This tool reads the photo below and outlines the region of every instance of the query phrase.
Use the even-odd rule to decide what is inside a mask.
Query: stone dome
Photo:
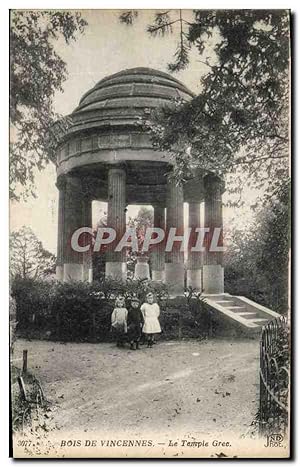
[[[127,181],[127,195],[130,204],[145,204],[165,198],[166,174],[174,163],[170,155],[154,149],[150,136],[140,123],[155,108],[167,105],[172,105],[176,99],[187,101],[193,97],[193,93],[182,83],[167,73],[148,68],[133,68],[116,73],[101,80],[91,89],[84,94],[77,107],[67,119],[70,124],[64,133],[57,150],[57,178],[69,174],[80,177],[97,177],[96,199],[105,200],[107,196],[107,174],[111,165],[126,165]],[[157,198],[153,199],[153,190]]]
[[[140,118],[144,117],[151,109],[175,102],[174,99],[189,100],[193,96],[192,92],[178,80],[166,73],[149,68],[134,68],[119,72],[103,79],[97,83],[94,87],[85,93],[81,99],[78,106],[71,115],[73,123],[71,132],[91,129],[97,127],[103,127],[136,125]]]

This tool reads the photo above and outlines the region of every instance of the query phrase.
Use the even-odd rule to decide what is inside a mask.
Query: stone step
[[[241,316],[245,316],[256,315],[256,313],[254,312],[238,312],[237,314]]]
[[[258,319],[254,318],[252,321],[256,323],[257,322],[265,322],[270,320],[266,318],[256,318]]]
[[[234,301],[225,300],[223,301],[216,301],[214,302],[226,308],[234,306],[235,301],[234,303]]]
[[[220,335],[226,335],[247,336],[253,338],[260,338],[262,327],[275,317],[279,316],[278,314],[252,301],[240,296],[232,296],[225,293],[218,295],[206,295],[205,298],[207,303],[214,311],[214,317],[217,323],[217,332]],[[218,318],[220,318],[220,322],[218,324]]]
[[[216,303],[234,303],[234,300],[216,300]]]

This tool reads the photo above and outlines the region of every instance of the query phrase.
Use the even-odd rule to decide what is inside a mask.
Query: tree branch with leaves
[[[166,106],[153,112],[149,118],[145,118],[143,123],[151,135],[154,147],[169,153],[175,164],[175,177],[181,180],[196,167],[214,171],[221,174],[236,174],[243,166],[243,172],[251,174],[253,186],[263,185],[272,193],[273,178],[288,179],[289,135],[289,62],[290,58],[289,39],[289,12],[284,10],[194,10],[192,22],[184,19],[185,11],[171,10],[167,12],[155,13],[153,24],[147,27],[147,31],[153,36],[173,33],[172,25],[179,22],[179,45],[174,54],[174,61],[168,65],[169,70],[176,72],[188,67],[192,48],[197,49],[200,57],[209,55],[211,59],[201,60],[206,71],[199,78],[201,92],[188,102],[176,101],[173,106]]]
[[[49,129],[58,118],[53,106],[55,91],[63,92],[63,83],[68,75],[66,65],[54,46],[61,37],[67,45],[76,39],[77,33],[82,34],[87,23],[78,12],[29,10],[13,10],[11,14],[10,29],[10,123],[11,127],[10,142],[10,195],[12,200],[18,200],[34,194],[34,180],[35,170],[41,170],[50,162],[56,162],[54,146],[49,135]]]

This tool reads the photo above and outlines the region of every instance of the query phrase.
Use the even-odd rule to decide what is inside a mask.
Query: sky
[[[153,10],[140,10],[134,26],[126,26],[118,21],[120,10],[82,10],[82,16],[87,20],[88,24],[83,35],[77,36],[77,41],[67,46],[61,39],[55,45],[57,51],[66,63],[69,76],[63,85],[63,92],[57,92],[54,101],[55,111],[63,116],[72,112],[77,105],[82,95],[104,77],[124,69],[136,67],[148,67],[167,72],[167,66],[172,60],[176,49],[178,38],[176,24],[171,35],[153,38],[146,31],[146,27],[153,19]],[[49,165],[44,171],[36,173],[36,198],[29,198],[26,202],[12,203],[10,207],[10,230],[17,230],[24,225],[30,226],[46,248],[56,254],[57,230],[58,192],[55,185],[56,177],[56,170],[54,165]],[[208,56],[211,62],[214,58],[209,46],[207,54],[201,57],[201,62],[197,50],[192,50],[190,57],[190,63],[187,69],[173,75],[196,93],[201,92],[200,78],[208,70],[203,62]],[[255,199],[258,193],[248,190],[243,194],[246,204],[244,208],[239,210],[224,208],[224,224],[231,225],[238,222],[250,222],[252,218],[252,212],[249,206]],[[105,203],[93,203],[93,224],[96,224],[105,209]],[[192,15],[191,10],[185,10],[182,17],[188,21]],[[137,211],[137,207],[129,207],[128,216],[134,216]],[[178,13],[174,10],[171,14],[175,17]],[[217,39],[212,37],[210,44]],[[223,198],[226,202],[226,193]]]

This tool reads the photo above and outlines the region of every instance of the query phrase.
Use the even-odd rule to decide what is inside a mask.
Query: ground
[[[71,432],[75,427],[82,432],[102,431],[108,433],[118,433],[120,429],[127,434],[133,436],[149,432],[173,433],[180,431],[217,434],[223,431],[242,434],[247,432],[258,408],[258,391],[259,343],[254,340],[238,340],[213,339],[200,341],[192,340],[187,341],[159,342],[151,349],[144,347],[138,351],[117,348],[113,343],[69,343],[65,344],[54,342],[17,340],[13,362],[17,367],[22,365],[22,349],[28,349],[28,368],[40,379],[46,396],[56,407],[54,413],[55,421],[60,430]]]

